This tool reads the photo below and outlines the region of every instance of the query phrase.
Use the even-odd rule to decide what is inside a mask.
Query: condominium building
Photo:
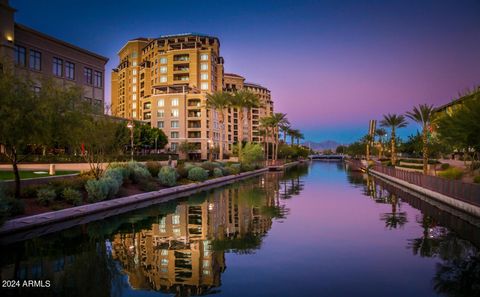
[[[46,78],[52,79],[60,85],[67,87],[74,85],[80,86],[84,91],[84,98],[99,108],[99,112],[103,113],[105,97],[104,79],[105,68],[108,58],[102,56],[20,24],[14,22],[14,17],[16,10],[10,6],[8,0],[0,0],[0,64],[2,68],[8,64],[13,67],[17,74],[29,77],[36,83],[35,90],[40,90],[42,80]]]
[[[224,147],[224,151],[228,153],[232,150],[232,145],[238,141],[238,112],[231,108],[225,111],[225,119],[222,125],[219,112],[206,107],[207,94],[228,89],[224,83],[233,75],[224,75],[224,61],[220,54],[220,43],[219,38],[195,33],[165,35],[158,38],[137,38],[128,41],[118,52],[119,64],[112,72],[112,115],[130,119],[148,121],[154,127],[161,128],[169,138],[167,148],[176,152],[181,142],[194,143],[195,150],[190,153],[191,157],[205,159],[213,152],[213,148]],[[246,128],[242,131],[249,131],[246,135],[247,140],[258,141],[258,117],[262,115],[268,115],[272,109],[270,91],[256,84],[247,84],[246,88],[250,89],[266,102],[265,110],[255,109],[249,123],[245,122]],[[244,77],[238,76],[242,80],[238,89],[243,88]]]

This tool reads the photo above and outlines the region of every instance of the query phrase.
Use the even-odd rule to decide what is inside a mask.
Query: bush
[[[146,168],[141,167],[137,167],[132,169],[130,177],[133,183],[139,183],[152,177],[150,173]]]
[[[177,172],[179,177],[183,178],[187,178],[188,176],[188,171],[185,165],[183,163],[182,165],[178,165],[176,169]],[[191,169],[190,167],[189,169]]]
[[[158,177],[162,185],[167,186],[175,186],[176,184],[177,177],[177,173],[174,168],[173,168],[169,166],[165,166],[161,168],[159,172]]]
[[[213,172],[215,168],[219,168],[222,166],[219,163],[215,162],[206,161],[202,163],[201,163],[200,167],[206,170],[213,175]]]
[[[476,175],[478,176],[475,176],[473,180],[475,184],[476,183],[479,183],[480,185],[480,175]]]
[[[107,199],[109,192],[109,184],[105,182],[104,181],[103,179],[97,180],[93,179],[86,182],[85,188],[88,194],[88,201],[91,202],[103,201],[103,200]]]
[[[228,167],[230,171],[230,173],[235,175],[240,173],[241,169],[241,165],[239,164],[232,164]]]
[[[75,206],[80,205],[82,202],[82,195],[80,191],[70,188],[65,188],[62,193],[63,198],[69,203]]]
[[[22,189],[21,193],[21,197],[24,198],[33,198],[37,196],[37,191],[40,189],[45,188],[45,185],[29,185]]]
[[[188,173],[188,179],[192,180],[193,181],[203,181],[207,180],[209,175],[207,170],[204,169],[200,167],[194,167],[190,169]]]
[[[223,172],[221,168],[214,168],[213,172],[213,176],[216,177],[221,177],[223,176]]]
[[[232,174],[232,172],[230,167],[223,167],[219,169],[222,171],[222,175],[225,176],[227,176]]]
[[[438,173],[438,176],[448,179],[457,180],[461,179],[463,175],[463,171],[460,169],[455,167],[451,167],[447,169]]]
[[[240,156],[240,161],[243,163],[249,164],[253,164],[258,163],[264,160],[264,153],[260,144],[248,143],[247,143],[245,147],[244,147]]]
[[[147,164],[146,165],[147,169],[149,172],[151,176],[158,176],[158,174],[160,170],[161,166],[160,162],[156,161],[149,161],[145,163]]]
[[[37,192],[37,202],[40,204],[45,206],[48,205],[54,201],[57,195],[56,194],[55,190],[50,188],[42,188],[44,189],[39,189]]]
[[[255,164],[243,163],[242,162],[240,169],[241,167],[241,172],[244,172],[251,171],[255,170],[256,167]]]
[[[118,167],[116,168],[110,168],[105,171],[102,178],[110,178],[115,180],[121,185],[122,185],[124,180],[127,176],[128,174],[128,170],[125,168]]]
[[[440,167],[441,170],[445,170],[449,168],[450,166],[450,164],[446,163],[442,163]]]

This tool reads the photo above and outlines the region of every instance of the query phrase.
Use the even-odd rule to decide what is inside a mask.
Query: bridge
[[[341,161],[346,157],[343,155],[337,155],[329,154],[331,155],[321,154],[317,154],[315,155],[311,155],[310,154],[309,159],[313,160],[332,161]]]

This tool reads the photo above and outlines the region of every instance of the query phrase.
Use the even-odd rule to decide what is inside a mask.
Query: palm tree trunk
[[[243,108],[239,108],[238,110],[239,114],[240,125],[237,125],[237,127],[240,126],[242,127],[238,129],[239,133],[238,132],[238,137],[237,142],[238,140],[238,157],[240,158],[242,151],[243,138],[244,130],[243,132],[244,127],[243,122],[244,117],[243,112]]]
[[[391,144],[391,160],[392,166],[395,166],[396,162],[396,149],[395,130],[392,126]]]
[[[426,175],[428,172],[428,131],[426,126],[424,126],[423,129],[423,133],[422,137],[423,143],[423,173]]]
[[[220,129],[221,127],[220,134],[220,139],[219,144],[220,142],[219,153],[219,160],[223,160],[223,141],[225,128],[224,125],[224,110],[222,109],[220,113]]]
[[[15,148],[13,148],[12,151],[12,164],[14,173],[15,181],[15,193],[14,191],[15,198],[19,199],[20,197],[21,192],[20,178],[18,166],[18,158],[17,153]]]
[[[368,166],[368,161],[370,161],[370,145],[368,140],[367,139],[366,148],[366,156],[367,164]]]
[[[294,144],[294,135],[292,134],[290,135],[291,139],[291,146],[295,145]]]

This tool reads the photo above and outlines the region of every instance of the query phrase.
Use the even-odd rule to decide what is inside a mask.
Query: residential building
[[[233,75],[224,75],[223,67],[224,61],[220,54],[220,40],[216,37],[194,33],[166,35],[157,38],[136,38],[128,41],[118,52],[119,64],[112,72],[112,115],[130,119],[148,121],[151,125],[162,129],[169,138],[167,149],[176,151],[181,143],[186,141],[194,144],[196,149],[190,153],[190,158],[207,159],[214,149],[222,145],[226,153],[231,152],[233,144],[238,141],[238,112],[231,108],[225,113],[224,124],[220,123],[220,117],[217,111],[206,108],[207,94],[228,89],[225,84]],[[258,124],[259,115],[268,115],[272,109],[270,91],[256,84],[249,84],[247,87],[259,95],[266,103],[266,110],[254,110],[245,131],[250,131],[246,135],[248,141],[258,140],[258,125],[254,128],[253,123]],[[243,88],[244,78],[237,76],[242,80],[239,89]]]
[[[99,112],[103,113],[105,98],[105,68],[108,58],[102,56],[28,27],[14,22],[14,18],[16,10],[9,6],[9,0],[0,0],[0,31],[1,35],[0,52],[2,67],[9,63],[17,73],[28,77],[36,82],[35,90],[41,89],[41,81],[46,78],[52,79],[59,84],[66,87],[76,85],[84,89],[84,98],[99,108]]]

